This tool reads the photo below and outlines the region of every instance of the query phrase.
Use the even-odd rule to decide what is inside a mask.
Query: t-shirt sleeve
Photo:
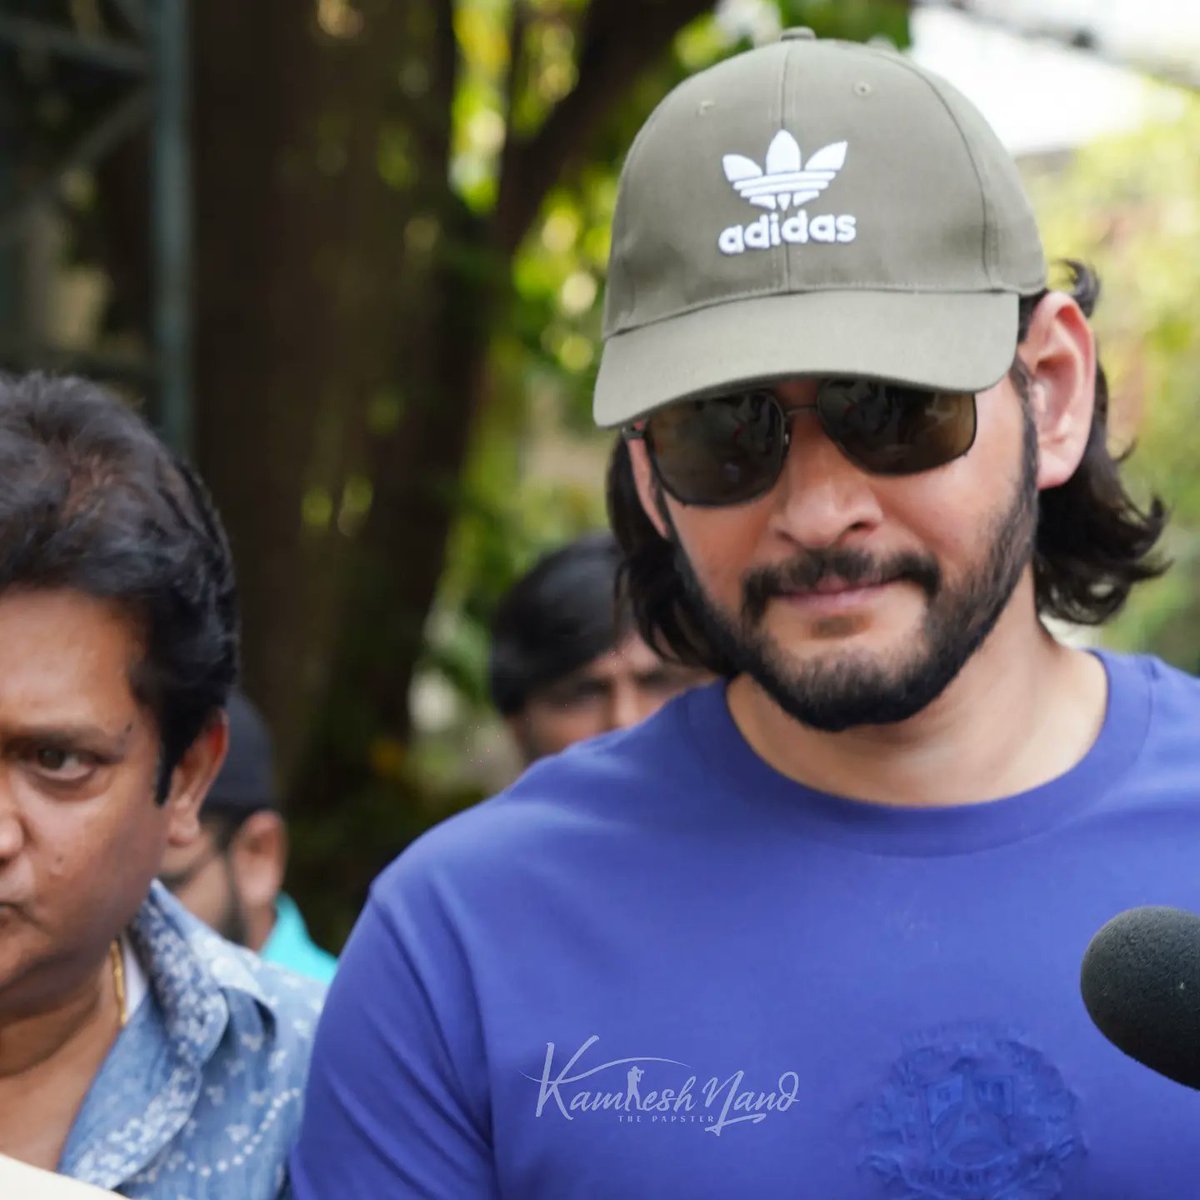
[[[470,976],[457,938],[441,906],[430,902],[428,888],[394,888],[381,899],[378,883],[346,946],[318,1028],[300,1135],[290,1163],[295,1200],[405,1200],[493,1200],[498,1194],[490,1145],[485,1056]]]

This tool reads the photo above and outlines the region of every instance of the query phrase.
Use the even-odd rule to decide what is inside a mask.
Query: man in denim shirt
[[[223,941],[187,913],[154,879],[165,850],[195,837],[199,807],[227,749],[225,703],[237,671],[236,598],[227,541],[202,484],[128,408],[81,380],[0,379],[0,1155],[144,1200],[272,1200],[286,1192],[285,1159],[296,1130],[320,988]]]

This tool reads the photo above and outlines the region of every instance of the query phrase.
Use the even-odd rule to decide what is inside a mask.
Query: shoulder
[[[660,824],[679,819],[679,796],[693,797],[705,778],[691,746],[687,713],[689,696],[685,694],[640,725],[589,740],[534,764],[507,790],[438,824],[413,842],[374,882],[371,899],[387,908],[403,900],[510,883],[516,874],[534,872],[555,860],[630,835],[642,835]]]
[[[1113,714],[1120,717],[1121,729],[1114,729],[1113,737],[1138,737],[1138,773],[1143,782],[1158,789],[1169,786],[1188,798],[1194,795],[1194,775],[1200,760],[1200,744],[1197,740],[1197,731],[1200,727],[1200,680],[1152,655],[1119,655],[1104,653],[1102,657],[1110,679],[1110,725]]]
[[[207,947],[228,1006],[231,1019],[226,1041],[234,1045],[234,1053],[240,1057],[249,1049],[260,1049],[270,1073],[277,1078],[303,1079],[306,1073],[317,1021],[324,1003],[326,985],[282,966],[264,961],[251,951],[214,937],[219,945]]]
[[[1200,679],[1152,655],[1102,652],[1100,656],[1105,665],[1114,688],[1145,689],[1155,720],[1181,719],[1193,723],[1200,706]]]
[[[235,985],[227,989],[231,1009],[255,1013],[268,1029],[275,1044],[306,1048],[313,1035],[316,1019],[321,1012],[327,988],[325,984],[280,965],[264,962],[251,952],[232,947],[250,960],[244,964],[255,981],[255,989],[243,989]]]
[[[316,1020],[323,1003],[326,985],[264,960],[254,952],[223,939],[184,908],[160,885],[155,883],[147,902],[157,919],[159,934],[151,943],[159,975],[181,974],[179,964],[162,958],[191,959],[191,969],[197,973],[192,986],[210,986],[220,991],[228,1007],[231,1023],[242,1028],[252,1027],[280,1046],[305,1046],[311,1041]]]

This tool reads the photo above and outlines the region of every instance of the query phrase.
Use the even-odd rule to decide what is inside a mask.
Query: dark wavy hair
[[[94,384],[79,378],[32,374],[24,377],[0,376],[0,590],[66,589],[115,603],[135,621],[143,642],[141,661],[132,667],[130,685],[137,700],[154,715],[161,744],[156,800],[164,802],[178,760],[224,706],[238,669],[238,614],[233,568],[227,538],[207,492],[194,470],[168,449],[129,407]]]
[[[1105,372],[1097,359],[1094,414],[1084,454],[1076,472],[1062,485],[1039,492],[1033,568],[1037,612],[1075,624],[1098,625],[1120,610],[1135,583],[1161,575],[1170,564],[1154,551],[1168,519],[1162,500],[1154,495],[1145,509],[1139,507],[1124,488],[1119,469],[1128,452],[1114,456],[1108,446],[1109,391]],[[624,554],[620,587],[632,609],[641,637],[662,655],[727,677],[736,670],[708,639],[676,565],[676,548],[659,534],[643,510],[635,486],[627,443],[619,437],[608,468],[607,499],[610,523]],[[1064,263],[1071,276],[1067,289],[1087,317],[1092,314],[1101,290],[1096,272],[1076,261]],[[1026,338],[1034,311],[1047,291],[1020,299],[1018,342]],[[1023,402],[1028,402],[1028,377],[1018,356],[1009,372]]]

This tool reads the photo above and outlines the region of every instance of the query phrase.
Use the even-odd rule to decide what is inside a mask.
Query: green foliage
[[[817,36],[855,41],[866,41],[877,37],[886,39],[899,48],[909,45],[908,6],[904,3],[873,0],[781,0],[779,7],[784,26],[806,26],[812,28]]]
[[[1152,490],[1162,495],[1173,511],[1173,524],[1167,548],[1178,564],[1163,580],[1142,586],[1105,636],[1114,645],[1157,652],[1191,671],[1200,666],[1200,475],[1195,468],[1200,459],[1200,337],[1195,316],[1200,294],[1200,155],[1200,98],[1173,93],[1163,99],[1170,114],[1133,133],[1104,140],[1082,151],[1065,171],[1035,179],[1032,187],[1050,255],[1081,258],[1099,269],[1105,290],[1094,321],[1113,394],[1113,424],[1117,446],[1138,443],[1125,472],[1143,498]]]

